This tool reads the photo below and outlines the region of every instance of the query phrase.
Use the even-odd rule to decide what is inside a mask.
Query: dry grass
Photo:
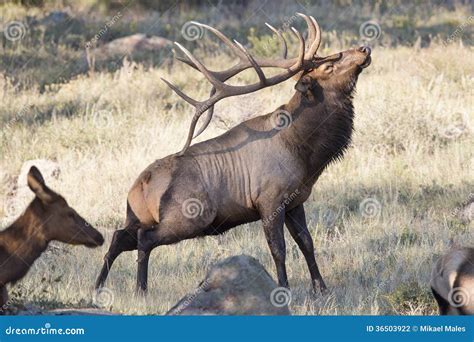
[[[472,48],[453,46],[417,50],[405,48],[375,50],[372,66],[361,75],[355,100],[356,116],[354,141],[344,160],[333,165],[322,175],[306,205],[310,227],[315,243],[319,265],[332,292],[327,296],[314,299],[309,294],[309,276],[303,259],[293,242],[288,239],[287,265],[293,293],[292,310],[297,314],[434,314],[435,306],[429,295],[429,275],[434,258],[445,251],[452,242],[474,246],[474,227],[459,222],[451,213],[468,198],[474,187],[472,123],[474,58]],[[158,77],[166,76],[195,96],[205,97],[209,89],[199,76],[175,64],[171,76],[166,68],[144,70],[139,66],[127,64],[114,74],[100,73],[93,76],[81,76],[40,93],[34,90],[17,91],[6,79],[0,79],[0,121],[8,127],[2,130],[0,145],[0,188],[7,193],[24,160],[41,158],[57,160],[62,170],[61,177],[50,185],[68,199],[69,203],[106,235],[108,241],[124,219],[127,192],[138,173],[152,161],[178,151],[184,141],[191,110],[165,87]],[[112,310],[132,314],[162,314],[201,281],[210,265],[227,256],[245,253],[254,256],[274,275],[274,266],[259,224],[251,224],[234,230],[221,237],[185,241],[173,246],[159,247],[153,252],[150,264],[150,291],[147,301],[133,297],[136,275],[136,253],[126,253],[117,260],[107,284],[113,295]],[[48,251],[15,288],[21,301],[46,306],[87,306],[92,302],[92,288],[107,248],[107,242],[102,248],[90,250],[80,247],[60,246],[60,251]],[[263,114],[290,98],[294,82],[290,81],[283,85],[241,98],[223,101],[216,109],[222,121],[214,123],[203,139],[222,133],[226,124],[231,125],[252,114]],[[364,217],[359,208],[366,198],[373,198],[380,204],[378,216]],[[4,218],[0,226],[5,227],[10,220]],[[241,81],[254,77],[246,74]]]

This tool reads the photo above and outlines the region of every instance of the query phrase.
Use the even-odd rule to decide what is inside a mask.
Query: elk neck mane
[[[288,104],[278,108],[288,111],[292,116],[292,123],[287,129],[283,130],[281,136],[287,147],[295,153],[305,166],[309,174],[317,176],[332,162],[341,159],[351,140],[353,129],[354,108],[352,103],[354,91],[354,81],[350,87],[345,86],[341,89],[316,86],[305,94],[297,91]]]
[[[42,210],[39,200],[36,197],[29,205],[23,214],[14,221],[10,226],[0,233],[4,244],[8,245],[8,249],[16,250],[16,253],[21,254],[24,259],[29,259],[30,255],[35,258],[41,254],[47,248],[48,241],[41,228],[42,223],[39,221],[35,212]]]

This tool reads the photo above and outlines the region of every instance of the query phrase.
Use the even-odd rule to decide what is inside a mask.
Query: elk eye
[[[74,218],[75,217],[74,213],[68,213],[68,217],[70,218]]]
[[[333,64],[326,64],[324,65],[323,66],[323,71],[328,73],[332,71],[333,69]]]

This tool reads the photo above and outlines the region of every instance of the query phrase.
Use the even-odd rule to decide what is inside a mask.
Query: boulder
[[[474,197],[471,196],[466,204],[462,206],[461,210],[459,211],[458,216],[461,221],[467,224],[468,224],[474,220]]]
[[[111,316],[122,315],[120,314],[95,308],[82,308],[80,309],[58,309],[47,311],[45,311],[41,314],[45,315],[64,316],[71,315],[78,316],[85,316],[83,315],[90,316]]]
[[[288,306],[291,299],[291,294],[288,289],[279,287],[260,263],[252,257],[243,255],[228,258],[213,266],[205,278],[194,292],[183,297],[166,315],[291,315]]]
[[[38,159],[34,160],[25,161],[22,166],[13,189],[9,193],[5,201],[5,206],[3,210],[4,216],[8,218],[17,217],[26,207],[33,198],[34,195],[27,185],[27,175],[30,169],[33,165],[39,169],[43,176],[47,184],[51,184],[52,179],[58,179],[61,171],[58,163],[54,161],[43,159]]]
[[[98,57],[107,58],[129,56],[133,56],[153,52],[157,52],[161,51],[165,48],[172,46],[172,42],[169,40],[161,37],[155,36],[148,37],[144,34],[135,34],[132,35],[115,39],[99,47],[96,52]]]

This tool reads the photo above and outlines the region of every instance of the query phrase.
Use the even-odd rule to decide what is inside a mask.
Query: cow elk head
[[[95,229],[72,208],[71,208],[63,197],[50,189],[46,184],[39,170],[33,166],[30,170],[27,177],[27,183],[29,187],[36,195],[35,200],[37,204],[33,212],[37,219],[41,224],[40,226],[43,231],[43,234],[48,241],[55,240],[66,243],[86,246],[91,247],[101,246],[104,240],[101,234]]]

